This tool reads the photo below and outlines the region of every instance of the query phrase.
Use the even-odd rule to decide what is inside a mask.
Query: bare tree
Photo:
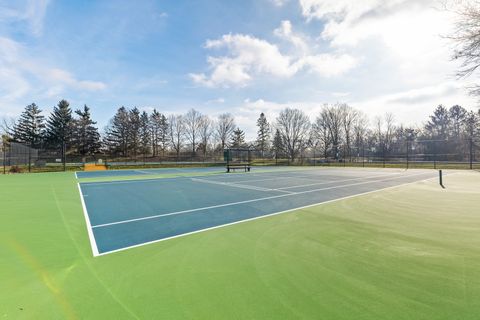
[[[14,128],[16,124],[16,122],[14,118],[7,118],[5,117],[1,119],[0,124],[0,134],[5,135],[12,135],[14,131]]]
[[[312,127],[312,131],[311,138],[316,141],[312,144],[320,147],[322,152],[325,159],[328,157],[328,152],[330,148],[332,143],[330,138],[329,129],[327,124],[327,120],[325,116],[325,112],[321,112],[317,117]]]
[[[225,148],[227,143],[236,127],[235,121],[233,116],[229,113],[226,113],[219,115],[216,124],[215,133],[217,138],[220,140],[221,148],[223,151]]]
[[[360,149],[364,149],[365,144],[367,137],[369,133],[368,130],[368,126],[369,122],[367,116],[362,112],[358,111],[357,117],[354,124],[353,128],[354,140],[354,144],[357,150],[357,155],[361,154],[360,153]],[[362,150],[362,157],[364,153],[364,150]]]
[[[175,151],[178,160],[181,149],[184,143],[185,133],[185,126],[183,116],[179,115],[170,115],[168,119],[169,127],[168,125],[169,138],[170,144]]]
[[[383,127],[383,118],[380,116],[376,116],[374,120],[375,129],[374,133],[376,141],[377,139],[377,144],[380,146],[382,146],[384,142]]]
[[[207,115],[203,115],[200,120],[199,127],[199,135],[201,143],[201,147],[204,158],[205,157],[207,152],[209,142],[212,134],[212,130],[213,122]]]
[[[344,135],[345,139],[346,149],[347,154],[344,155],[344,157],[349,157],[351,161],[351,145],[354,128],[355,122],[358,116],[358,111],[346,104],[340,104],[339,106],[341,114],[343,130]]]
[[[2,118],[0,124],[0,155],[5,156],[9,142],[10,138],[10,132],[12,132],[13,128],[15,125],[15,121],[13,120],[7,120],[6,118]],[[3,157],[0,161],[1,162],[3,161]]]
[[[339,104],[331,106],[325,104],[321,112],[321,115],[325,120],[326,125],[330,136],[330,140],[333,147],[334,158],[337,159],[339,158],[339,149],[341,141],[342,135],[342,111]]]
[[[310,127],[310,122],[308,117],[302,110],[287,108],[282,110],[277,118],[276,125],[282,136],[284,141],[285,147],[290,159],[293,161],[306,145],[308,138]]]
[[[475,73],[480,66],[480,1],[456,1],[453,8],[448,8],[456,14],[457,19],[453,33],[448,37],[455,43],[455,47],[453,57],[454,60],[461,60],[461,64],[457,74],[458,78],[467,77]],[[478,96],[480,95],[480,85],[475,85],[469,88],[471,94]]]
[[[384,139],[386,151],[390,152],[392,147],[395,130],[395,118],[393,114],[391,113],[387,113],[384,115],[385,123],[385,130]]]
[[[191,144],[192,148],[192,153],[194,154],[196,150],[196,146],[199,133],[199,129],[202,117],[202,114],[198,111],[192,108],[187,113],[184,117],[185,130],[187,138]]]

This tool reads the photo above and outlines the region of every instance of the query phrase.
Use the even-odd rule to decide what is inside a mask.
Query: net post
[[[443,181],[443,173],[441,169],[439,171],[439,183],[442,188],[444,188]]]

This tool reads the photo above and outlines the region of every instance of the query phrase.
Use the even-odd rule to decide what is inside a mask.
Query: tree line
[[[164,114],[156,109],[149,113],[136,108],[119,107],[101,135],[91,116],[90,109],[87,105],[73,111],[68,101],[62,99],[53,109],[49,116],[45,117],[41,109],[34,103],[27,106],[16,121],[8,127],[3,139],[22,143],[34,148],[62,150],[62,154],[72,154],[87,156],[102,153],[112,156],[135,158],[140,157],[161,157],[168,153],[179,157],[182,152],[205,157],[212,152],[220,152],[227,148],[246,148],[255,149],[265,158],[288,158],[293,161],[309,152],[315,152],[320,158],[340,160],[359,156],[361,150],[385,155],[405,152],[405,142],[418,140],[445,141],[434,146],[439,153],[456,152],[460,140],[478,139],[480,135],[480,111],[469,111],[458,105],[447,108],[442,105],[438,106],[425,124],[420,127],[410,127],[397,124],[393,114],[388,113],[370,120],[365,113],[344,103],[325,104],[312,122],[306,113],[297,108],[286,108],[281,111],[271,124],[262,112],[256,121],[257,135],[255,141],[246,141],[245,132],[237,126],[233,114],[224,113],[213,118],[192,108],[184,114]]]

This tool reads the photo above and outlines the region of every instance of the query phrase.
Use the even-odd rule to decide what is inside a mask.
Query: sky
[[[444,37],[453,31],[455,17],[436,0],[238,0],[142,1],[114,0],[85,1],[35,0],[0,0],[0,118],[17,117],[26,105],[35,102],[47,114],[60,99],[67,99],[75,109],[87,104],[100,128],[104,127],[120,105],[150,111],[154,108],[164,113],[184,113],[192,107],[215,118],[219,113],[230,112],[235,116],[237,125],[246,132],[248,140],[255,137],[255,122],[262,111],[272,124],[281,109],[288,107],[304,110],[313,121],[324,103],[343,102],[363,111],[372,119],[388,112],[393,113],[398,124],[421,126],[439,103],[448,106],[459,104],[468,109],[477,108],[476,100],[468,95],[465,89],[473,79],[457,79],[454,75],[459,63],[451,60],[452,44]]]

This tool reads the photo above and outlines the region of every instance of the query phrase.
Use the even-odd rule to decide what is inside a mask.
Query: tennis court
[[[79,183],[93,254],[102,255],[154,242],[280,213],[291,210],[410,183],[435,177],[438,172],[431,170],[415,170],[411,171],[383,169],[371,170],[333,168],[301,170],[268,170],[260,172],[225,174],[157,179]]]

